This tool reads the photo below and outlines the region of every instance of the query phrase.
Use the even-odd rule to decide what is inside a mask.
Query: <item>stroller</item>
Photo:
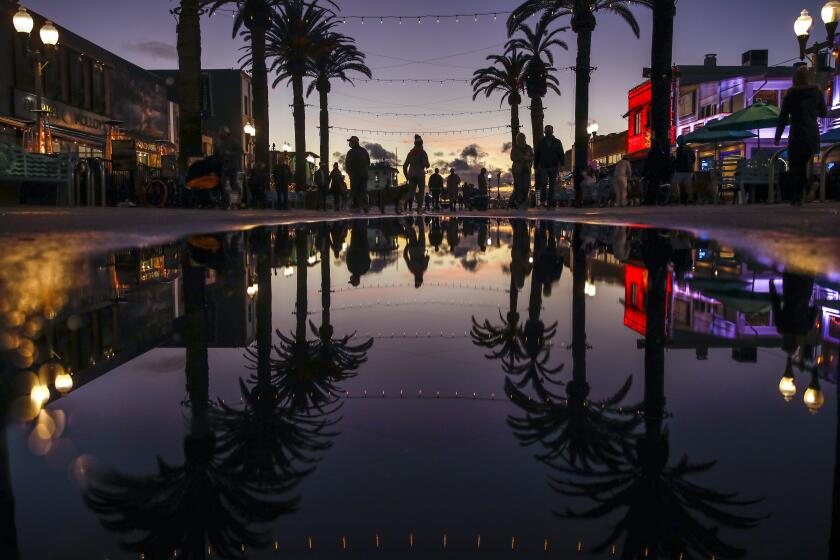
[[[186,206],[192,208],[226,208],[230,207],[230,201],[221,179],[223,172],[222,160],[217,156],[209,156],[191,164],[188,169],[185,186],[184,201]]]

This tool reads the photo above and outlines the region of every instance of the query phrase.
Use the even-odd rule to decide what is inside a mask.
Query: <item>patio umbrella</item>
[[[754,133],[744,131],[722,130],[714,130],[708,126],[683,136],[686,143],[710,143],[734,141],[742,140],[756,137]]]
[[[779,109],[760,101],[757,101],[748,107],[718,121],[708,124],[706,128],[718,131],[747,131],[758,130],[764,128],[776,127],[779,119]],[[758,147],[760,150],[760,135],[758,138]]]
[[[820,142],[824,144],[829,144],[840,143],[840,129],[833,129],[823,133],[820,137]]]

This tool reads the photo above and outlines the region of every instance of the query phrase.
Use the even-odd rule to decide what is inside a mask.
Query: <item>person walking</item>
[[[325,211],[327,210],[327,201],[329,188],[330,176],[325,163],[321,162],[318,169],[316,170],[314,178],[318,193],[318,209]]]
[[[288,210],[288,197],[289,187],[292,177],[291,169],[286,160],[280,160],[273,170],[273,175],[275,186],[278,196],[278,208],[284,210]]]
[[[350,148],[345,157],[345,170],[350,178],[350,186],[353,197],[356,211],[363,211],[368,214],[369,209],[367,197],[367,190],[368,176],[370,165],[370,157],[368,152],[365,148],[361,147],[357,136],[353,136],[348,139]]]
[[[627,156],[623,155],[621,160],[617,163],[613,173],[613,184],[616,195],[616,206],[626,206],[628,202],[628,184],[632,175],[632,168],[629,160]]]
[[[509,207],[515,207],[521,209],[527,209],[531,178],[531,170],[534,159],[534,153],[532,148],[527,143],[525,133],[519,133],[516,138],[516,142],[511,149],[512,170],[514,187],[514,191],[509,201]]]
[[[696,156],[693,149],[687,146],[683,136],[677,138],[677,148],[675,153],[673,165],[674,169],[674,174],[672,180],[673,187],[676,191],[679,202],[686,205],[693,197],[693,178]]]
[[[428,156],[423,147],[423,142],[422,138],[419,134],[414,136],[414,146],[407,155],[403,166],[403,173],[408,181],[409,191],[412,198],[416,199],[418,212],[422,212],[425,196],[425,177],[426,169],[430,167]]]
[[[439,169],[435,168],[433,173],[430,177],[428,183],[433,201],[433,207],[436,211],[440,209],[440,200],[442,192],[444,188],[444,182],[443,178],[440,174]]]
[[[334,163],[333,168],[329,176],[330,184],[330,191],[332,194],[334,205],[334,211],[338,211],[342,210],[342,204],[345,188],[344,177],[340,170],[338,163]]]
[[[559,168],[565,164],[565,152],[562,142],[554,136],[553,126],[547,125],[544,130],[544,136],[535,149],[535,161],[537,172],[539,199],[539,204],[544,208],[556,208],[557,179],[559,174]]]
[[[827,110],[824,96],[819,88],[812,83],[809,69],[805,66],[800,66],[794,74],[793,86],[785,95],[779,116],[774,144],[779,145],[785,128],[790,124],[788,147],[789,163],[793,189],[792,205],[801,205],[808,182],[807,170],[808,163],[820,149],[819,128],[817,119],[826,117]]]
[[[461,178],[456,173],[453,167],[447,177],[447,193],[450,207],[450,211],[454,212],[457,208],[456,207],[458,199],[458,194]]]
[[[243,156],[243,152],[241,144],[236,140],[227,126],[220,127],[218,136],[214,144],[214,154],[220,159],[222,166],[221,186],[224,190],[227,182],[229,190],[240,195],[239,180],[239,172],[241,171]]]

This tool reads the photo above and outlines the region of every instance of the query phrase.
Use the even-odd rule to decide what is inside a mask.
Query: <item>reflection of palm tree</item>
[[[527,414],[523,418],[510,417],[507,422],[524,446],[540,442],[546,451],[536,457],[552,465],[561,458],[574,467],[589,469],[602,465],[616,466],[628,452],[638,420],[635,416],[620,416],[618,410],[630,389],[632,378],[628,378],[622,387],[612,396],[602,401],[593,402],[589,398],[590,387],[587,380],[586,362],[585,303],[586,254],[582,246],[580,226],[576,226],[573,242],[573,331],[572,335],[573,377],[566,387],[567,399],[562,399],[545,388],[539,379],[535,388],[536,400],[531,398],[508,381],[506,385],[507,393],[513,396],[513,402]],[[535,273],[548,274],[536,256]],[[538,249],[545,260],[544,241],[538,245],[535,240],[535,255]],[[541,230],[536,237],[544,239],[545,235]]]
[[[832,505],[832,518],[829,542],[829,558],[832,559],[840,557],[840,407],[836,412],[835,441],[835,458],[833,478]],[[836,395],[836,402],[840,403],[840,359],[838,359],[837,383],[835,381]]]
[[[718,535],[718,526],[707,526],[708,522],[733,529],[744,529],[756,526],[760,518],[732,513],[732,508],[754,504],[756,500],[740,500],[735,493],[726,493],[702,487],[688,480],[692,476],[709,471],[716,462],[693,463],[686,456],[673,466],[669,464],[670,443],[668,431],[665,427],[664,359],[666,315],[667,241],[653,230],[646,234],[645,249],[649,274],[645,351],[645,371],[644,432],[638,439],[632,457],[618,465],[609,465],[605,472],[587,468],[575,470],[582,478],[573,480],[553,479],[553,488],[565,496],[587,498],[595,502],[595,506],[579,511],[568,509],[560,516],[569,518],[592,519],[610,515],[619,510],[626,510],[610,535],[593,549],[596,553],[604,550],[624,535],[622,558],[709,558],[736,558],[744,555],[744,551],[723,541]]]
[[[509,306],[507,314],[503,317],[500,312],[500,324],[493,324],[487,319],[482,323],[477,322],[473,315],[471,334],[474,344],[487,349],[491,352],[485,356],[489,359],[501,360],[505,371],[512,369],[515,363],[524,356],[519,334],[520,328],[519,324],[518,297],[519,291],[524,285],[524,280],[530,271],[528,230],[526,222],[522,220],[515,220],[511,222],[513,230],[513,240],[511,248],[510,282],[509,293]]]
[[[240,378],[240,388],[244,407],[238,408],[219,403],[222,431],[219,447],[227,455],[226,462],[230,468],[240,470],[242,475],[257,482],[263,487],[290,489],[315,467],[299,470],[297,463],[310,464],[316,461],[310,455],[326,449],[331,445],[325,438],[334,435],[325,431],[333,422],[326,418],[292,409],[286,401],[281,400],[271,378],[272,322],[271,248],[270,234],[266,229],[255,232],[254,252],[257,262],[258,288],[256,306],[256,350],[249,348],[246,354],[252,369],[256,370],[251,389]]]
[[[140,536],[125,543],[126,548],[153,558],[169,557],[175,549],[184,557],[193,559],[206,558],[208,547],[219,557],[231,558],[243,547],[260,547],[266,543],[266,534],[259,527],[292,510],[295,501],[281,499],[280,494],[286,489],[282,484],[267,489],[228,468],[219,446],[212,422],[215,413],[210,405],[207,351],[207,330],[205,306],[205,268],[184,266],[184,285],[186,358],[186,383],[190,413],[189,433],[184,439],[184,464],[171,465],[158,458],[158,473],[146,476],[129,476],[113,470],[105,471],[92,478],[84,499],[88,506],[102,517],[103,526],[112,531]],[[259,494],[269,491],[276,499],[267,499]]]
[[[17,560],[19,556],[15,515],[15,504],[11,478],[10,459],[6,432],[7,426],[7,407],[8,399],[5,391],[0,391],[0,557],[12,560]]]

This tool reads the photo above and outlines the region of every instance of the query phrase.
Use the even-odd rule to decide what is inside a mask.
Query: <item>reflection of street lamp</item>
[[[803,401],[810,412],[814,414],[824,405],[825,399],[823,392],[821,389],[816,369],[814,369],[811,374],[811,381],[803,396]]]
[[[806,56],[810,54],[815,55],[824,49],[828,49],[833,48],[834,41],[840,16],[840,2],[836,0],[830,0],[821,8],[821,18],[825,25],[827,37],[826,41],[820,43],[816,43],[809,48],[807,45],[813,24],[813,19],[805,8],[803,9],[799,16],[794,22],[794,31],[798,39],[800,50],[800,60],[805,60]]]
[[[259,287],[257,283],[254,283],[246,288],[246,294],[251,297],[254,297],[258,292]]]
[[[785,401],[791,401],[797,390],[794,377],[792,363],[792,357],[788,356],[785,371],[779,383],[779,390]]]
[[[292,147],[287,143],[284,142],[283,146],[282,144],[282,150],[285,154],[286,153],[290,152]]]
[[[57,46],[59,39],[59,30],[48,19],[39,31],[39,36],[45,50],[38,49],[31,51],[35,59],[35,76],[36,104],[34,111],[36,115],[36,151],[40,153],[46,153],[45,133],[43,115],[47,111],[43,111],[43,71],[49,63],[47,57]],[[21,6],[13,17],[13,25],[17,33],[27,36],[27,49],[30,49],[28,39],[34,27],[33,17]]]
[[[597,134],[599,129],[599,125],[598,123],[593,121],[592,123],[588,125],[587,129],[587,133],[594,139],[594,138]]]

